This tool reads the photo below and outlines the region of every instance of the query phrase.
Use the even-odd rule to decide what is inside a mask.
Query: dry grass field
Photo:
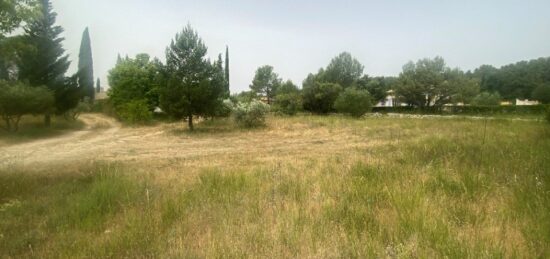
[[[167,258],[240,257],[285,258],[290,257],[323,258],[346,257],[430,258],[437,257],[462,258],[550,258],[550,127],[543,122],[502,119],[374,117],[359,119],[336,116],[269,117],[267,127],[251,130],[238,128],[228,118],[200,122],[195,132],[188,132],[182,123],[160,123],[145,127],[128,127],[102,115],[86,114],[81,116],[82,126],[77,130],[31,140],[10,141],[10,137],[0,137],[0,258],[36,257],[41,258],[152,257]]]

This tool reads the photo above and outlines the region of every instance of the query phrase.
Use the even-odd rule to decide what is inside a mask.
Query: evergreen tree
[[[230,82],[229,65],[229,55],[228,46],[226,46],[225,61],[225,80],[226,86],[225,84],[226,96],[229,97],[230,95]]]
[[[33,87],[45,86],[53,92],[55,97],[55,107],[57,113],[63,113],[77,105],[79,97],[76,101],[72,98],[78,95],[79,88],[72,83],[66,84],[72,80],[66,80],[65,74],[70,64],[61,43],[65,39],[59,36],[64,31],[61,27],[55,25],[57,15],[53,10],[49,0],[41,0],[40,4],[41,14],[39,17],[29,22],[25,29],[26,33],[26,41],[31,45],[33,50],[22,53],[19,66],[19,78],[28,81]],[[45,122],[48,127],[50,123],[50,114],[45,114]]]
[[[100,78],[97,78],[96,85],[96,93],[100,93],[101,91],[101,87]]]
[[[93,62],[91,45],[89,31],[87,27],[83,33],[81,43],[79,56],[78,71],[78,83],[81,88],[83,92],[83,97],[89,97],[92,102],[95,98],[94,82],[93,69]]]
[[[165,71],[167,76],[166,83],[160,87],[160,104],[162,109],[174,118],[186,118],[190,129],[193,130],[193,116],[211,116],[213,111],[217,106],[221,105],[221,99],[224,93],[224,73],[219,68],[222,64],[213,64],[206,58],[207,50],[206,46],[196,32],[189,25],[180,33],[178,33],[166,51],[166,62]]]

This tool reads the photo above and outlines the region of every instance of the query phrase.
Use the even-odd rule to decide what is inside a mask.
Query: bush
[[[92,105],[88,97],[85,97],[85,100],[79,102],[77,106],[74,108],[68,111],[64,114],[66,119],[70,119],[74,120],[78,119],[79,115],[82,113],[91,112],[92,110]]]
[[[547,107],[546,112],[546,119],[550,124],[550,107]]]
[[[484,92],[478,95],[472,100],[471,104],[477,106],[496,106],[500,105],[501,97],[498,93],[494,93]]]
[[[149,109],[149,107],[146,100],[134,100],[129,102],[118,107],[117,110],[118,116],[124,121],[131,124],[144,124],[150,122],[152,119],[152,113]]]
[[[364,90],[360,90],[353,88],[348,88],[343,92],[339,95],[334,104],[334,106],[338,112],[350,115],[355,117],[359,117],[370,111],[372,108],[372,100],[371,96],[368,91]]]
[[[265,118],[270,109],[269,105],[259,101],[254,100],[254,101],[247,103],[239,103],[233,107],[233,111],[235,120],[238,125],[249,128],[252,127],[256,127],[265,125]]]
[[[53,93],[44,87],[32,87],[22,83],[11,84],[6,82],[0,82],[0,115],[5,124],[4,128],[8,131],[17,131],[18,129],[19,122],[22,116],[27,114],[36,115],[47,113],[53,111],[54,107],[54,98]]]
[[[340,85],[331,83],[326,83],[314,82],[311,84],[304,84],[303,95],[303,105],[306,110],[316,113],[322,114],[332,112],[334,109],[333,105],[335,101],[343,89]]]
[[[294,115],[301,109],[302,105],[302,100],[301,95],[297,92],[293,93],[289,93],[279,94],[275,97],[275,111],[288,115]]]

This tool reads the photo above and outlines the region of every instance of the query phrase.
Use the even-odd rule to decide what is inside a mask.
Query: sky
[[[229,46],[231,89],[234,93],[248,90],[256,69],[263,65],[272,65],[281,78],[291,80],[300,86],[306,76],[327,65],[333,57],[344,51],[349,52],[365,66],[364,72],[370,76],[397,76],[405,63],[427,57],[442,56],[450,67],[472,70],[485,63],[498,67],[518,61],[550,56],[550,0],[455,0],[382,0],[374,1],[280,0],[276,1],[244,0],[215,1],[211,0],[190,1],[184,0],[52,0],[54,11],[58,12],[57,23],[64,28],[64,46],[72,61],[70,72],[75,72],[82,33],[87,26],[90,30],[95,76],[100,78],[103,86],[108,86],[107,72],[114,67],[118,53],[132,57],[139,53],[145,53],[165,61],[165,49],[176,34],[189,24],[196,30],[208,47],[208,56],[213,60]]]

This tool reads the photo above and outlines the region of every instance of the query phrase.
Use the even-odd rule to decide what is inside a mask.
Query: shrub
[[[546,119],[550,124],[550,108],[549,106],[546,110]]]
[[[371,96],[368,91],[364,90],[360,90],[353,88],[348,88],[343,92],[339,95],[334,104],[334,106],[338,112],[348,114],[355,117],[359,117],[370,111],[372,108],[372,100]]]
[[[241,126],[249,128],[252,127],[256,127],[260,126],[265,125],[265,120],[266,114],[269,112],[270,106],[262,102],[254,100],[254,101],[247,103],[239,103],[233,107],[233,111],[236,123]]]
[[[328,113],[334,110],[333,106],[335,101],[343,89],[340,85],[332,83],[326,83],[314,82],[310,84],[304,84],[303,93],[303,105],[306,110],[316,113]]]
[[[496,106],[500,105],[501,97],[498,93],[494,93],[484,92],[478,95],[473,99],[471,103],[472,105],[481,106]]]
[[[91,112],[92,110],[92,105],[88,97],[84,97],[86,98],[82,101],[80,101],[76,107],[68,111],[64,114],[66,119],[70,119],[74,120],[78,119],[79,115],[82,113]]]
[[[51,91],[44,87],[32,87],[22,83],[11,84],[6,82],[0,82],[0,115],[5,124],[4,128],[8,131],[17,131],[18,129],[19,122],[22,116],[30,114],[35,115],[51,112],[54,108],[54,97]]]
[[[143,124],[152,121],[152,113],[149,109],[149,107],[146,100],[134,100],[129,102],[118,107],[117,110],[118,116],[124,121],[131,124]]]
[[[297,92],[293,93],[278,94],[275,99],[275,110],[278,112],[289,115],[294,115],[301,109],[302,105],[302,100],[301,95]]]

